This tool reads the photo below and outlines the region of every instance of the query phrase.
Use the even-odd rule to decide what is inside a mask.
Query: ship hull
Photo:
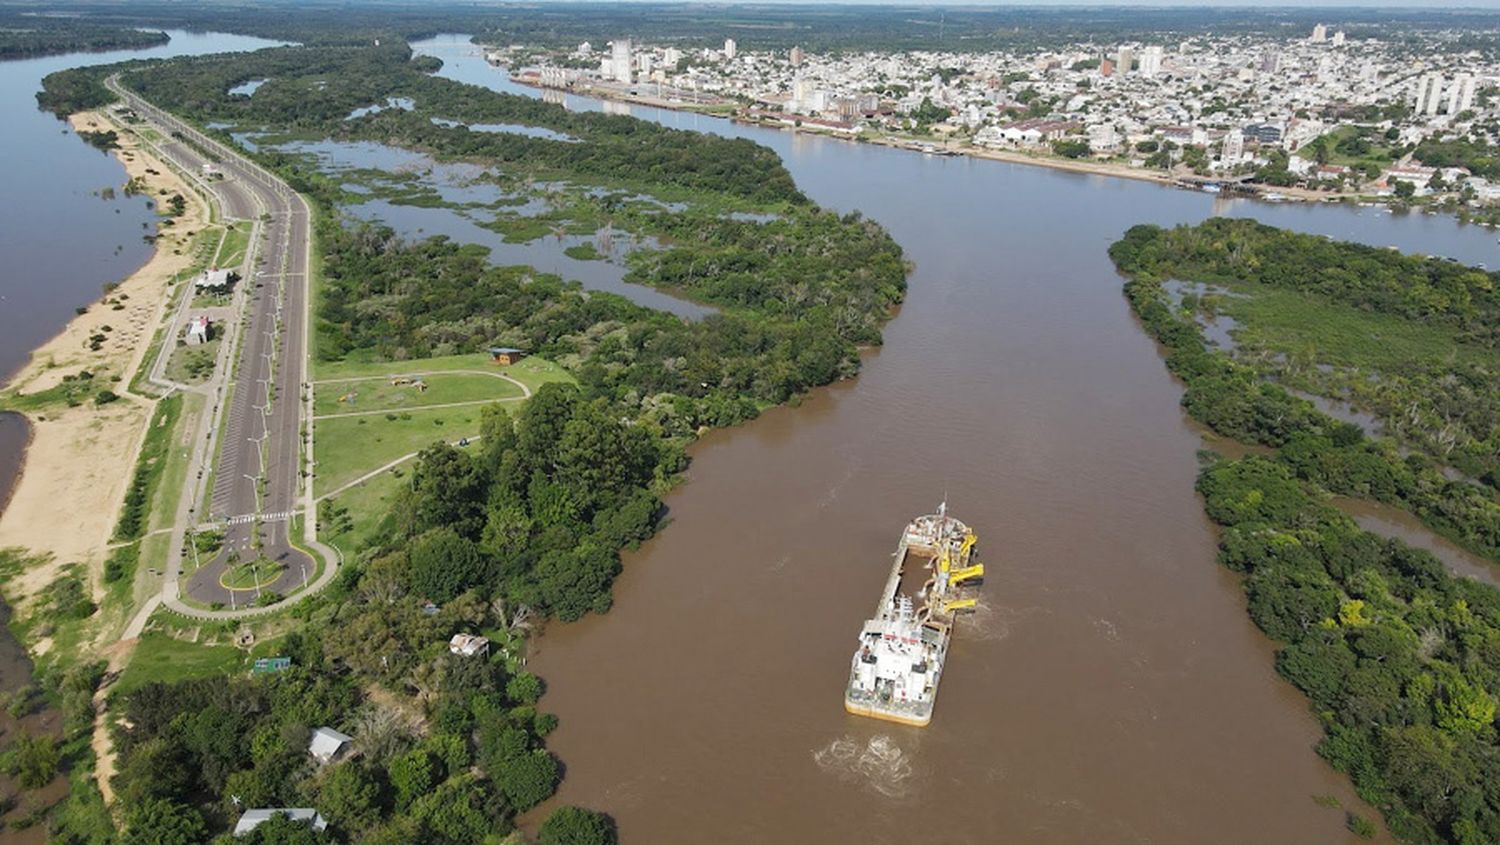
[[[877,704],[866,704],[855,701],[846,696],[845,701],[846,712],[854,715],[886,721],[914,727],[925,727],[930,724],[932,716],[932,708],[928,707],[924,713],[912,714],[904,713],[884,708]]]

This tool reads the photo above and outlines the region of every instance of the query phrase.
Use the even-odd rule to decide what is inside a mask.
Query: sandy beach
[[[209,208],[181,177],[142,148],[139,139],[98,112],[83,112],[69,119],[75,131],[118,131],[120,147],[111,153],[126,169],[125,179],[140,178],[153,200],[179,193],[187,200],[186,212],[173,226],[165,227],[150,260],[34,352],[29,362],[8,384],[7,389],[30,394],[55,386],[66,376],[88,370],[102,387],[107,386],[122,398],[101,407],[89,401],[72,408],[57,407],[27,414],[32,432],[21,476],[0,521],[0,548],[19,547],[48,560],[5,586],[8,599],[22,602],[54,579],[65,564],[86,563],[96,588],[107,548],[154,402],[129,392],[128,385],[148,349],[163,314],[169,285],[174,276],[191,266],[191,235],[209,223]],[[89,338],[102,333],[107,338],[98,350],[90,349]],[[102,304],[105,297],[124,307]]]

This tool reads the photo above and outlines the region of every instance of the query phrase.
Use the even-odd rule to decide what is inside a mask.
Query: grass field
[[[539,358],[527,358],[514,365],[500,366],[493,364],[486,353],[426,358],[395,362],[361,360],[352,355],[346,360],[335,362],[316,361],[313,365],[313,378],[318,382],[341,380],[372,376],[406,375],[415,372],[429,372],[460,370],[471,370],[504,374],[524,384],[533,391],[547,382],[573,382],[572,376],[552,362]]]
[[[194,345],[183,345],[175,346],[168,360],[165,374],[168,379],[186,384],[197,384],[206,381],[212,374],[222,338],[217,336],[205,343]],[[215,332],[222,332],[223,328],[215,328]]]
[[[1328,164],[1360,168],[1372,165],[1378,168],[1385,168],[1393,163],[1394,157],[1384,138],[1379,133],[1367,134],[1368,151],[1360,155],[1352,155],[1335,149],[1340,141],[1357,136],[1359,129],[1353,126],[1343,126],[1322,136],[1326,146]],[[1303,144],[1301,157],[1310,159],[1312,155],[1312,144]]]
[[[1331,302],[1317,295],[1240,283],[1228,286],[1239,296],[1219,299],[1218,310],[1242,323],[1234,337],[1244,347],[1280,352],[1339,368],[1353,368],[1368,372],[1400,373],[1415,367],[1427,368],[1457,361],[1483,362],[1493,367],[1500,363],[1493,352],[1461,341],[1456,331],[1442,326],[1416,323],[1396,316],[1374,313]]]
[[[318,420],[315,431],[316,468],[315,493],[321,495],[398,458],[420,450],[438,441],[451,442],[478,434],[481,404],[452,408],[391,412],[392,419],[384,414]]]
[[[397,493],[410,476],[411,464],[407,463],[372,478],[329,499],[327,506],[338,512],[342,512],[326,534],[320,529],[320,539],[336,547],[348,557],[367,544],[381,521],[389,511]]]
[[[148,632],[142,636],[128,665],[111,689],[112,694],[123,695],[153,681],[171,682],[192,678],[221,675],[245,668],[246,654],[229,645],[202,645],[180,640],[155,632]]]
[[[148,531],[171,527],[176,517],[176,510],[181,497],[183,486],[188,481],[186,477],[192,444],[191,439],[195,428],[198,415],[205,411],[206,396],[183,393],[181,413],[174,420],[175,430],[166,435],[171,440],[162,448],[163,462],[160,477],[150,505],[149,516],[146,527]]]
[[[427,387],[424,391],[413,384],[393,385],[387,376],[322,382],[317,385],[314,400],[314,415],[320,417],[335,414],[344,414],[391,410],[406,410],[453,403],[516,399],[523,396],[522,388],[514,382],[495,374],[471,372],[454,372],[412,376]]]
[[[244,263],[249,247],[252,227],[250,223],[237,223],[226,227],[216,255],[213,261],[214,265],[221,268],[237,268]]]
[[[573,382],[572,377],[554,362],[529,357],[511,366],[495,366],[487,354],[470,354],[396,362],[350,361],[314,363],[315,415],[371,411],[377,412],[318,419],[315,428],[316,471],[315,494],[320,496],[386,464],[441,440],[451,442],[478,434],[481,404],[424,409],[424,406],[454,402],[520,398],[521,392],[513,382],[483,374],[503,374],[534,391],[548,382]],[[423,394],[408,387],[391,387],[386,380],[389,376],[419,374],[431,387]],[[339,396],[357,392],[353,402],[338,403]],[[514,413],[522,403],[510,400],[506,406]],[[359,507],[360,518],[369,518],[370,511]]]

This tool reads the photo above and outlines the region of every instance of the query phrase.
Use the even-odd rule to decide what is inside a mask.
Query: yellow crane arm
[[[950,613],[956,610],[966,609],[975,607],[978,603],[977,599],[971,598],[961,599],[948,601],[943,604],[943,609],[945,613]]]
[[[949,576],[949,585],[955,585],[962,581],[972,578],[983,576],[985,570],[983,564],[977,564],[965,568],[953,571]]]

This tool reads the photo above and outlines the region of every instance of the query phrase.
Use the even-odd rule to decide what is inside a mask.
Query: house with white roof
[[[320,763],[325,765],[336,761],[346,752],[353,741],[352,737],[329,727],[320,727],[313,731],[309,745],[309,753]]]
[[[314,808],[262,808],[246,810],[237,822],[233,831],[233,836],[242,836],[252,831],[260,825],[278,814],[286,816],[292,820],[309,823],[314,830],[321,831],[327,828],[327,822]]]

